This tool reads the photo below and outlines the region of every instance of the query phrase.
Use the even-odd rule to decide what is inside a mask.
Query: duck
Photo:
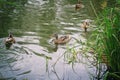
[[[75,10],[80,10],[78,9],[84,8],[84,6],[81,1],[77,1],[79,2],[75,5]]]
[[[83,21],[83,22],[81,26],[84,30],[86,33],[89,26],[89,24],[90,24],[88,20],[87,20]]]
[[[65,44],[71,40],[71,37],[69,35],[65,35],[60,37],[58,37],[58,34],[55,34],[52,36],[56,38],[52,40],[55,44]]]
[[[7,48],[10,48],[11,45],[16,42],[12,34],[9,34],[9,37],[5,40],[5,44]]]

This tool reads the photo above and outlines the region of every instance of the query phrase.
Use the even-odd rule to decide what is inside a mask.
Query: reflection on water
[[[60,0],[56,1],[52,0],[28,0],[28,1],[25,5],[24,10],[17,16],[12,18],[10,22],[9,28],[5,28],[5,34],[4,32],[0,33],[1,37],[0,42],[0,79],[11,80],[87,80],[96,79],[96,74],[98,74],[98,72],[95,66],[91,65],[94,61],[93,55],[89,54],[90,53],[86,54],[81,50],[86,47],[83,45],[92,32],[92,27],[89,28],[87,33],[85,33],[83,29],[79,25],[84,21],[82,20],[89,19],[91,20],[95,17],[92,17],[91,12],[87,12],[91,10],[89,3],[89,0],[85,2],[83,1],[85,8],[79,11],[75,11],[74,6],[76,4],[70,4],[70,2],[66,0]],[[60,35],[68,34],[69,33],[72,37],[72,38],[68,44],[56,46],[50,42],[51,36],[53,33],[57,33]],[[7,32],[12,32],[14,35],[16,40],[16,44],[13,44],[10,49],[5,49],[4,41],[7,36]],[[95,25],[91,23],[91,26],[95,26]]]

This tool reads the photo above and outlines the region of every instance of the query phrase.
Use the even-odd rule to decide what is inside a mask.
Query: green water
[[[79,41],[86,42],[86,41],[92,33],[92,29],[95,27],[94,22],[94,14],[90,4],[89,0],[84,0],[83,3],[85,7],[84,8],[77,11],[75,11],[75,3],[78,1],[60,0],[28,0],[28,1],[24,6],[22,9],[14,9],[12,13],[7,16],[2,16],[1,21],[0,28],[0,77],[1,79],[10,80],[88,80],[95,79],[96,73],[97,70],[95,66],[91,65],[90,65],[89,59],[85,57],[81,52],[79,52],[82,48],[83,47],[81,43],[79,43],[75,40],[76,38]],[[57,33],[60,35],[70,34],[70,36],[75,37],[68,44],[64,45],[58,45],[56,49],[55,45],[51,42],[51,37],[53,33]],[[4,43],[4,41],[7,37],[9,32],[11,32],[16,40],[16,43],[11,46],[10,49],[6,49]],[[77,56],[78,58],[74,64],[67,64],[69,61],[69,59],[72,54],[68,49],[78,45],[80,45],[74,49],[78,52]],[[85,33],[83,29],[80,27],[81,23],[86,19],[88,19],[92,22],[91,25],[92,27],[89,28],[87,33]],[[91,58],[92,55],[88,56]],[[90,59],[92,62],[93,60],[94,59]]]

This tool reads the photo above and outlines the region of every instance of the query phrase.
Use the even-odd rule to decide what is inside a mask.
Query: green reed
[[[98,56],[98,61],[101,62],[102,60],[102,56],[105,55],[107,59],[106,58],[107,62],[105,60],[106,65],[107,64],[109,75],[108,73],[109,78],[106,79],[108,80],[110,78],[114,78],[116,80],[116,79],[120,79],[120,61],[119,63],[120,59],[120,13],[119,9],[115,8],[108,8],[104,10],[103,11],[99,16],[97,19],[97,24],[98,24],[97,28],[94,33],[96,38],[94,47],[91,47],[95,50],[95,54],[96,52]]]

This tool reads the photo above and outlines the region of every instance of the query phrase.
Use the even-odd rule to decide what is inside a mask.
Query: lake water
[[[91,53],[83,51],[86,47],[84,44],[92,33],[92,31],[96,25],[94,25],[94,14],[90,4],[90,0],[84,0],[83,2],[84,6],[85,7],[77,11],[75,9],[75,3],[72,3],[72,1],[66,0],[28,0],[28,1],[22,11],[20,11],[16,9],[13,10],[13,14],[9,16],[15,16],[11,18],[7,24],[1,25],[0,42],[0,78],[3,80],[98,80],[97,77],[100,77],[98,68],[97,66],[93,65],[96,61]],[[57,33],[59,36],[68,34],[73,38],[67,44],[55,46],[56,45],[51,42],[52,37],[51,37],[53,33]],[[4,43],[4,41],[7,37],[9,32],[11,32],[16,40],[16,43],[11,46],[10,49],[6,49]],[[82,22],[87,19],[91,22],[90,27],[89,27],[87,32],[84,32],[84,29],[79,26],[83,23]]]

